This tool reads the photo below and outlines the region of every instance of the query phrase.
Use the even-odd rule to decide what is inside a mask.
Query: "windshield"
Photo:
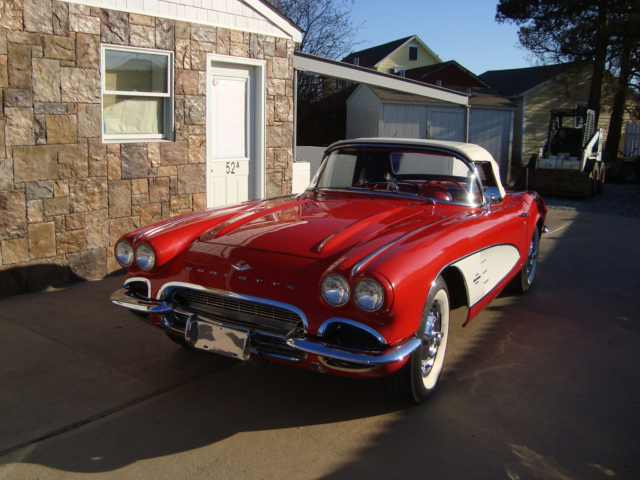
[[[461,159],[451,154],[437,151],[393,147],[365,146],[340,148],[333,151],[325,158],[311,186],[315,188],[354,188],[413,194],[437,200],[470,204],[478,204],[482,202],[481,188],[476,169]]]

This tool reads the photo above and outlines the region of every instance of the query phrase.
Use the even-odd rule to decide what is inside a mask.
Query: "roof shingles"
[[[526,68],[488,71],[480,75],[479,78],[493,87],[501,94],[509,98],[515,98],[538,86],[547,82],[575,67],[575,63],[560,64]]]
[[[342,59],[342,62],[354,64],[354,59],[358,57],[358,65],[364,67],[370,68],[375,67],[376,64],[389,55],[413,37],[413,36],[403,38],[381,45],[373,47],[349,54],[348,56]]]

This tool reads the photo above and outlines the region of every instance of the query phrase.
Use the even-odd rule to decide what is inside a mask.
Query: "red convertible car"
[[[486,150],[473,144],[427,140],[374,138],[340,141],[330,146],[309,188],[302,194],[254,201],[182,215],[137,230],[121,237],[114,248],[118,262],[128,270],[124,288],[112,294],[112,301],[164,330],[174,341],[198,349],[245,360],[255,356],[319,372],[356,377],[384,376],[391,391],[402,399],[420,403],[434,390],[443,367],[448,342],[450,309],[468,306],[468,322],[509,284],[522,293],[530,288],[536,273],[539,243],[547,211],[543,200],[534,192],[506,192],[500,182],[497,164]]]

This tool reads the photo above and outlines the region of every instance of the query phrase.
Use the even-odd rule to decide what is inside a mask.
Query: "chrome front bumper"
[[[117,305],[137,312],[153,314],[165,314],[172,311],[173,307],[161,301],[149,299],[142,299],[129,293],[125,288],[122,288],[113,293],[110,298],[111,302]]]
[[[112,293],[111,302],[137,313],[158,315],[163,321],[162,327],[174,335],[184,335],[186,341],[194,348],[248,361],[252,354],[278,358],[296,362],[305,361],[307,354],[317,355],[328,367],[339,365],[339,370],[349,370],[350,364],[356,372],[390,364],[403,360],[421,346],[423,341],[414,336],[409,337],[394,345],[378,350],[360,350],[323,342],[321,337],[310,336],[299,330],[294,330],[285,335],[276,335],[272,332],[265,332],[233,324],[220,317],[213,317],[192,311],[184,307],[159,300],[143,299],[129,293],[124,288]],[[264,347],[264,338],[275,340],[286,350],[279,353]],[[174,315],[187,319],[184,330],[178,329],[166,319]],[[287,355],[286,348],[299,354]]]
[[[415,350],[421,346],[422,341],[416,337],[410,337],[393,346],[383,350],[375,352],[366,351],[358,351],[351,349],[347,349],[324,343],[322,341],[303,335],[294,335],[287,336],[286,341],[288,345],[301,351],[323,357],[329,358],[343,362],[374,366],[382,366],[400,361],[412,354]]]

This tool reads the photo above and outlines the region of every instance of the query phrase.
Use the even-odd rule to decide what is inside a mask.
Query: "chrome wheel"
[[[442,288],[437,291],[430,306],[425,324],[425,328],[423,334],[423,345],[421,349],[420,371],[424,388],[430,390],[434,388],[441,372],[444,360],[447,343],[447,339],[449,323],[449,300],[446,288]]]
[[[527,258],[520,272],[512,281],[508,287],[513,291],[519,293],[524,293],[528,291],[532,285],[536,276],[539,254],[540,232],[537,227],[534,231],[531,241]]]
[[[538,235],[534,235],[532,239],[528,256],[527,261],[525,265],[527,280],[530,285],[532,284],[536,274],[538,259],[538,254],[539,244]]]
[[[443,368],[448,339],[450,306],[447,286],[440,276],[433,284],[423,312],[419,329],[416,333],[417,337],[422,339],[422,344],[411,356],[403,367],[396,372],[386,377],[386,385],[391,394],[403,401],[414,403],[419,403],[425,400],[436,387]]]

